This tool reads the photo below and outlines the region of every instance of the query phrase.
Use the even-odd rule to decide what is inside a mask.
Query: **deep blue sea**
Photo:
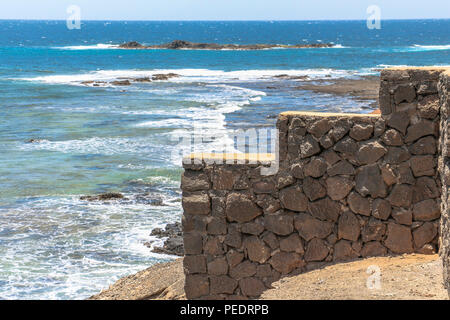
[[[84,22],[80,30],[68,30],[64,21],[0,21],[0,299],[83,299],[101,290],[119,278],[173,257],[154,254],[143,244],[153,239],[149,236],[152,229],[180,219],[181,212],[179,182],[182,171],[177,139],[188,134],[199,123],[205,135],[216,135],[226,140],[231,129],[274,126],[276,113],[287,110],[310,110],[368,112],[368,103],[344,96],[338,97],[296,89],[301,79],[290,80],[274,77],[278,75],[307,76],[312,80],[348,78],[378,73],[381,68],[394,65],[450,65],[450,20],[410,20],[406,21],[382,21],[382,30],[368,30],[365,21],[237,22]],[[116,45],[133,40],[148,44],[166,43],[176,39],[201,42],[248,44],[261,43],[284,44],[311,43],[334,43],[336,47],[319,49],[277,49],[256,51],[134,50],[117,49]],[[134,83],[130,86],[114,86],[109,82],[123,78],[150,77],[155,74],[171,72],[181,76],[164,81]],[[81,201],[80,196],[112,191],[123,193],[127,199],[108,203]],[[99,81],[99,86],[84,85],[83,81]]]

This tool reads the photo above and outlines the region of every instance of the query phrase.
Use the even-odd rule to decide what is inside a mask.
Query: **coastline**
[[[87,299],[92,300],[176,300],[185,299],[184,290],[184,285],[183,258],[179,258],[171,262],[157,264],[135,274],[121,278],[107,289],[103,290],[99,293]],[[358,101],[364,101],[368,102],[367,108],[372,109],[376,112],[378,105],[379,76],[364,76],[357,79],[343,79],[315,80],[301,79],[293,90],[310,90],[314,92],[335,95],[348,95]],[[154,252],[158,253],[171,254],[175,257],[181,255],[180,252],[184,249],[179,247],[182,238],[179,233],[181,230],[181,225],[177,224],[168,224],[164,230],[160,229],[153,229],[151,233],[165,239],[163,247],[155,247],[150,243],[144,244]],[[274,78],[284,78],[282,74]],[[173,242],[179,246],[174,246]]]

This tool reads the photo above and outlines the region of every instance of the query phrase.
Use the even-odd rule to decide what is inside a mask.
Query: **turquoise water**
[[[181,213],[179,183],[181,160],[177,139],[187,135],[195,125],[202,125],[205,135],[213,134],[223,139],[210,144],[210,149],[226,140],[231,129],[274,126],[276,113],[287,110],[310,110],[368,112],[368,104],[345,97],[336,97],[295,89],[299,81],[274,78],[278,74],[306,75],[313,79],[346,78],[372,74],[389,65],[448,65],[450,60],[450,20],[383,21],[382,30],[367,30],[365,21],[279,22],[85,22],[80,30],[66,30],[65,22],[27,21],[0,21],[0,299],[81,299],[97,292],[118,278],[172,257],[153,254],[144,244],[151,239],[149,233],[154,228],[179,219]],[[284,49],[255,51],[119,50],[114,45],[133,40],[149,44],[165,43],[175,39],[203,42],[232,43],[278,43],[283,44],[332,42],[337,46],[326,49]],[[126,77],[135,78],[170,72],[181,75],[166,81],[135,83],[126,87],[107,85],[96,87],[82,85],[83,81],[111,81]],[[128,200],[109,203],[86,203],[78,197],[111,191],[122,192]],[[164,205],[155,205],[148,199],[161,199]],[[31,139],[39,139],[39,143],[26,143]]]

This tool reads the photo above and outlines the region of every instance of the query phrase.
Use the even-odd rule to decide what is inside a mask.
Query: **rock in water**
[[[139,43],[135,41],[130,41],[132,42],[125,43],[121,45],[119,45],[119,48],[132,49],[141,48],[145,47]]]
[[[124,199],[124,197],[122,194],[118,193],[105,193],[103,194],[102,194],[94,196],[84,196],[80,197],[80,200],[95,201],[104,201],[111,200]]]
[[[131,85],[131,84],[129,80],[119,80],[115,81],[112,81],[111,84],[117,86],[127,86]]]
[[[177,222],[175,223],[166,225],[165,229],[157,228],[153,230],[150,235],[159,238],[168,238],[164,243],[162,247],[153,247],[151,252],[173,255],[182,256],[184,255],[183,236],[182,227],[181,223]],[[151,247],[151,243],[146,243],[147,246]]]
[[[196,43],[182,40],[174,40],[173,42],[158,45],[144,46],[139,43],[134,41],[126,43],[119,45],[119,48],[128,49],[170,49],[174,50],[183,49],[196,49],[219,50],[225,49],[232,50],[260,50],[274,48],[329,48],[335,45],[328,43],[301,44],[291,45],[269,44],[245,44],[241,45],[233,44],[200,43]]]

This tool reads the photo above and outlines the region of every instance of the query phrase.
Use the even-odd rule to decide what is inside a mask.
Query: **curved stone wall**
[[[441,215],[441,192],[446,193],[446,183],[438,174],[448,166],[442,147],[444,138],[441,133],[447,122],[440,115],[443,103],[448,105],[448,95],[443,98],[449,83],[444,81],[445,69],[403,69],[384,70],[381,74],[380,103],[381,115],[290,112],[280,114],[277,124],[279,135],[278,173],[270,176],[261,175],[261,167],[270,166],[273,160],[266,156],[260,161],[236,164],[215,164],[211,156],[201,159],[201,155],[194,156],[191,162],[186,163],[182,181],[184,215],[183,220],[185,252],[186,296],[191,299],[255,298],[280,277],[316,268],[331,262],[352,260],[363,257],[416,252],[429,253],[438,251],[439,220]],[[442,204],[442,210],[446,213],[446,205]]]

